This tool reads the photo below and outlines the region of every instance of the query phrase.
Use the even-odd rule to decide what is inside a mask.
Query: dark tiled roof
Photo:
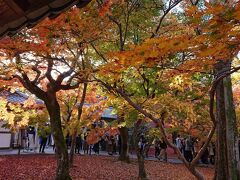
[[[6,98],[10,103],[17,103],[24,104],[24,103],[29,97],[28,95],[20,91],[16,91],[12,93],[8,91],[4,90],[3,90],[1,91],[0,92],[0,97]],[[101,116],[101,119],[108,120],[113,120],[117,119],[117,115],[113,112],[113,107],[107,107],[103,112]],[[36,99],[36,104],[43,105],[44,103],[44,102],[38,99]],[[87,103],[86,103],[83,105],[88,107],[92,105],[93,104]]]
[[[13,35],[16,33],[21,29],[25,27],[31,27],[35,25],[41,20],[46,17],[48,17],[52,18],[57,16],[57,15],[75,5],[79,6],[77,7],[82,7],[89,3],[92,0],[0,0],[0,37],[4,36],[5,35]]]
[[[8,102],[13,103],[17,103],[24,104],[24,102],[30,97],[24,93],[23,93],[19,91],[14,91],[16,92],[12,93],[8,91],[4,90],[0,92],[0,97],[6,98]],[[36,99],[36,103],[39,104],[44,104],[44,102],[40,100]]]

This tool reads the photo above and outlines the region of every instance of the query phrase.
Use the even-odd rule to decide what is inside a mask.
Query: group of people
[[[191,162],[195,156],[196,156],[202,146],[203,146],[204,142],[199,140],[199,139],[191,137],[190,135],[184,138],[179,135],[177,135],[177,137],[174,142],[176,146],[184,156],[187,161]],[[161,139],[156,139],[154,140],[155,152],[155,157],[166,162],[167,162],[167,144],[163,138],[162,139],[160,138]],[[214,164],[215,162],[215,143],[213,142],[212,141],[203,153],[200,159],[202,164],[210,164],[208,163]],[[143,137],[141,137],[138,143],[138,147],[139,147],[141,153],[143,153],[145,157],[147,157],[148,151],[151,145],[149,147],[147,140]]]
[[[156,139],[154,140],[155,152],[155,157],[159,159],[160,160],[164,160],[162,161],[167,162],[167,143],[162,139]],[[138,147],[140,154],[141,154],[145,157],[148,157],[149,150],[152,144],[151,142],[147,142],[149,141],[143,136],[145,135],[142,135],[139,140],[138,143]]]
[[[84,154],[88,154],[91,155],[93,151],[95,154],[99,154],[100,149],[103,151],[107,151],[109,155],[117,154],[117,150],[121,151],[120,150],[121,143],[120,136],[118,135],[114,136],[106,135],[100,138],[97,142],[93,144],[89,144],[87,141],[87,133],[82,133],[77,136],[75,142],[76,142],[75,147],[75,152],[76,154],[80,154],[80,151],[83,151]],[[72,147],[71,146],[72,141],[70,137],[68,135],[66,138],[66,143],[68,148]]]
[[[23,151],[34,151],[34,153],[39,146],[39,153],[45,153],[45,150],[46,146],[50,146],[54,144],[51,143],[54,143],[52,135],[46,130],[42,130],[42,129],[38,131],[38,133],[37,134],[35,128],[30,126],[26,131],[22,131],[21,134],[21,144],[20,144],[23,149]]]
[[[188,138],[183,138],[179,135],[178,135],[175,141],[177,147],[181,152],[184,156],[187,161],[190,162],[193,160],[193,159],[197,154],[202,146],[203,146],[204,142],[200,142],[200,140],[196,138],[192,138],[191,136],[186,137]],[[215,162],[215,145],[212,141],[203,153],[200,159],[201,159],[201,162],[205,164],[210,164],[208,163],[214,164]]]
[[[110,155],[117,154],[117,149],[121,154],[121,139],[120,135],[114,135],[116,136],[106,134],[102,137],[94,144],[88,144],[87,139],[87,133],[82,133],[77,136],[75,140],[76,144],[75,145],[75,153],[79,155],[82,149],[84,154],[90,154],[91,156],[92,150],[95,154],[99,154],[100,148],[102,151],[106,151]],[[183,138],[178,134],[174,142],[176,146],[184,156],[187,161],[191,162],[198,152],[204,143],[199,140],[199,139],[188,136]],[[46,130],[42,130],[39,136],[39,153],[44,153],[47,145],[52,145],[54,150],[55,150],[54,140],[51,134]],[[155,151],[155,157],[166,162],[167,162],[167,143],[162,139],[155,139],[154,143]],[[205,164],[210,164],[208,163],[215,164],[215,145],[212,141],[203,153],[201,157],[201,162]],[[29,150],[33,149],[35,142],[35,132],[34,128],[29,128],[26,134],[23,138],[26,142],[25,145]],[[143,135],[139,138],[138,146],[139,152],[143,154],[146,158],[148,155],[148,151],[151,145]],[[72,140],[69,134],[66,138],[66,143],[68,148],[72,147],[71,146]]]
[[[98,142],[94,144],[88,144],[87,139],[87,135],[86,133],[82,133],[82,134],[77,135],[75,141],[75,152],[76,154],[80,154],[80,152],[82,149],[84,154],[87,154],[91,155],[92,154],[92,150],[96,153],[94,154],[99,154],[99,143],[101,142]],[[66,138],[66,143],[68,150],[71,147],[72,141],[71,137],[68,135]]]

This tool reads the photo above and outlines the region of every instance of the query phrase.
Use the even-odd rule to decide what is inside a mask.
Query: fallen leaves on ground
[[[132,180],[137,179],[138,175],[138,166],[136,161],[134,160],[129,164],[117,161],[117,157],[97,156],[94,155],[90,156],[75,156],[74,166],[71,170],[71,175],[73,179],[80,180]],[[39,180],[49,180],[54,179],[55,172],[56,166],[56,160],[54,155],[22,155],[18,156],[12,155],[14,156],[0,156],[0,180],[18,180],[22,179],[26,180],[30,179]],[[146,169],[150,180],[184,180],[195,179],[182,164],[175,164],[165,163],[153,161],[145,161]],[[214,170],[211,168],[198,168],[208,179],[212,179]]]

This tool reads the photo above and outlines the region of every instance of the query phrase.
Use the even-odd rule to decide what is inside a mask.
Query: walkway
[[[0,150],[0,155],[17,155],[18,153],[18,149],[4,149]],[[183,162],[177,158],[176,155],[172,155],[168,150],[168,162],[170,163],[179,164]],[[41,153],[37,152],[39,151],[38,149],[35,151],[31,151],[21,150],[20,153],[21,155],[36,154],[43,154]],[[53,147],[47,147],[45,148],[45,152],[44,154],[55,154],[55,153],[52,148]],[[151,155],[147,158],[145,158],[145,160],[158,161],[160,161],[159,160],[150,154]],[[100,151],[99,155],[104,156],[110,156],[106,151]],[[137,158],[135,154],[129,154],[130,158],[133,159],[137,159]],[[201,165],[199,166],[213,166],[211,165],[199,164]],[[84,154],[82,149],[80,152],[81,156],[82,155]],[[111,156],[117,157],[118,157],[118,154],[114,155]],[[92,154],[90,155],[96,155],[92,150]]]

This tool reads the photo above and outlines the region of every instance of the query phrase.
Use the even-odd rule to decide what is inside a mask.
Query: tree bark
[[[219,82],[216,91],[216,108],[218,124],[217,127],[217,147],[216,151],[217,155],[216,162],[216,179],[219,180],[229,179],[230,180],[235,180],[239,179],[239,171],[237,167],[239,161],[237,158],[237,152],[238,147],[237,138],[237,131],[236,126],[237,128],[235,108],[233,102],[232,86],[231,82],[231,78],[232,77],[228,76]],[[224,73],[231,70],[231,61],[220,61],[216,66],[217,77]]]
[[[140,152],[140,149],[138,145],[139,140],[140,140],[141,129],[140,125],[141,127],[142,120],[138,120],[135,125],[134,127],[133,136],[134,145],[137,156],[138,166],[138,178],[142,180],[147,180],[148,178],[147,179],[147,174],[145,169],[144,156],[143,152]]]
[[[147,180],[148,179],[147,176],[145,169],[144,158],[143,154],[138,151],[137,152],[137,156],[139,171],[139,179],[143,180]]]
[[[127,127],[123,127],[119,128],[119,129],[121,140],[121,152],[119,158],[120,161],[123,161],[129,163],[130,161],[128,153],[128,131]]]
[[[226,136],[227,148],[228,168],[228,174],[231,180],[235,180],[239,179],[239,170],[237,167],[238,160],[236,154],[237,156],[238,144],[237,139],[238,135],[237,130],[236,116],[235,109],[233,101],[232,85],[230,76],[228,76],[223,80],[224,90],[225,105],[226,119]],[[231,65],[230,61],[227,65],[228,65],[228,68],[230,71]]]
[[[218,122],[216,130],[217,137],[216,152],[216,160],[215,165],[216,163],[216,173],[217,171],[216,179],[218,180],[222,180],[227,179],[228,175],[227,168],[228,170],[228,164],[226,148],[227,147],[226,142],[226,123],[225,112],[224,105],[225,107],[224,100],[224,94],[223,81],[221,81],[217,87],[216,92],[216,115]]]
[[[224,91],[223,80],[221,80],[218,84],[216,90],[216,117],[218,122],[217,124],[216,133],[217,137],[216,148],[216,160],[215,164],[216,168],[216,179],[219,180],[223,180],[227,179],[228,175],[228,163],[226,147],[227,147],[226,140],[226,119],[225,110]],[[221,72],[225,67],[224,63],[220,62],[216,65],[216,69],[217,73],[221,73]]]
[[[67,180],[71,179],[70,175],[69,174],[69,162],[67,148],[65,141],[64,135],[63,135],[61,122],[60,109],[59,103],[58,103],[56,98],[56,94],[51,94],[45,101],[46,106],[50,117],[51,127],[56,148],[57,162],[56,180]]]

